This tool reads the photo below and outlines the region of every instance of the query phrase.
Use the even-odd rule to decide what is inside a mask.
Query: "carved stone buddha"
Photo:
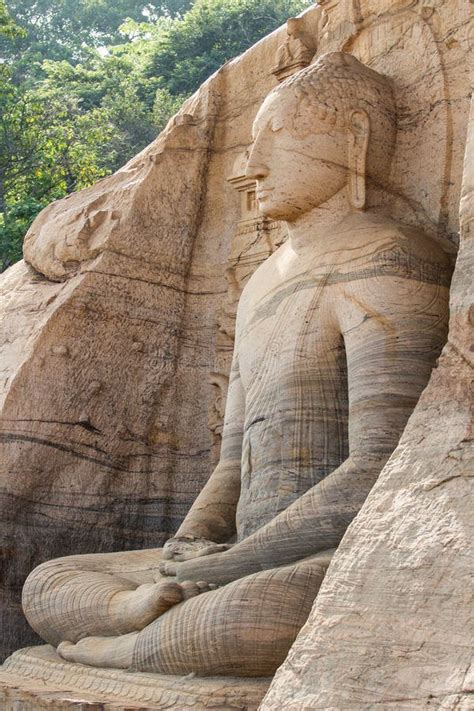
[[[389,81],[348,54],[330,52],[277,87],[265,100],[256,118],[247,173],[256,179],[259,208],[266,217],[287,222],[289,239],[254,273],[240,298],[220,461],[177,533],[161,550],[74,556],[48,562],[35,569],[24,586],[24,611],[33,628],[66,659],[92,665],[173,674],[267,676],[276,672],[308,615],[334,551],[393,451],[433,367],[446,336],[450,262],[438,244],[418,230],[392,221],[378,198],[385,187],[396,135],[395,110]]]

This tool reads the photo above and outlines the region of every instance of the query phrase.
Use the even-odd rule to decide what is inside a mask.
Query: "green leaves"
[[[23,236],[37,213],[51,201],[88,186],[121,166],[153,140],[189,95],[220,66],[310,4],[311,0],[120,0],[8,0],[10,15],[4,1],[0,0],[0,125],[0,271],[20,257]]]
[[[190,11],[162,31],[152,42],[147,73],[151,76],[160,77],[160,84],[174,94],[192,93],[212,73],[228,60],[240,54],[261,38],[285,22],[287,18],[299,12],[311,3],[305,0],[195,0]]]
[[[39,210],[53,200],[88,186],[109,172],[110,146],[115,134],[114,128],[106,112],[97,108],[87,112],[81,112],[77,97],[65,96],[57,89],[46,89],[28,90],[17,86],[5,74],[0,84],[0,268],[5,268],[15,259],[20,257],[19,245],[22,237]]]
[[[0,271],[4,270],[22,258],[22,245],[24,236],[28,228],[40,210],[48,204],[48,201],[38,201],[31,197],[18,201],[11,205],[7,220],[4,214],[0,213]]]
[[[128,18],[138,21],[151,22],[164,14],[172,17],[188,9],[190,4],[188,0],[8,0],[10,13],[18,25],[27,32],[24,38],[8,48],[0,42],[0,51],[3,57],[6,50],[9,58],[22,61],[23,69],[27,71],[27,63],[36,62],[36,71],[44,59],[79,61],[86,59],[88,49],[119,43],[122,39],[119,30],[120,25]]]
[[[26,32],[15,24],[9,13],[4,0],[0,0],[0,35],[11,39],[17,37],[24,37],[26,34]]]

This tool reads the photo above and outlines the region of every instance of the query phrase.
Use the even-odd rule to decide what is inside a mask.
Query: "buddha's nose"
[[[260,159],[257,151],[254,146],[249,152],[246,165],[245,173],[246,177],[252,179],[257,180],[262,179],[269,174],[269,170],[265,163]]]

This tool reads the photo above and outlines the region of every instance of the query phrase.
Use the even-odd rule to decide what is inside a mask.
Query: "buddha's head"
[[[359,210],[364,209],[366,201],[366,180],[383,185],[386,180],[394,145],[396,125],[394,101],[390,84],[386,78],[364,65],[351,55],[340,52],[324,54],[312,65],[292,76],[270,93],[257,114],[253,129],[254,142],[248,160],[246,173],[257,180],[257,195],[260,211],[265,215],[274,219],[290,221],[323,204],[347,185],[351,207]]]

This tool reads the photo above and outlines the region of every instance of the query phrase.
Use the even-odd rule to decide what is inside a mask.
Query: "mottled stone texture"
[[[94,669],[80,665],[73,665],[61,659],[51,647],[46,645],[18,651],[12,655],[0,670],[0,708],[4,711],[37,711],[42,708],[59,711],[107,711],[112,710],[135,711],[174,709],[178,711],[206,711],[210,709],[217,711],[256,711],[268,687],[269,679],[246,679],[209,677],[205,679],[189,678],[185,680],[171,676],[124,672],[116,670]]]

